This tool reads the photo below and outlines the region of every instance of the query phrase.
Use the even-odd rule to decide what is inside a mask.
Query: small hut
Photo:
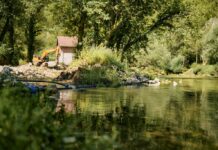
[[[58,59],[59,63],[64,63],[62,64],[68,65],[73,61],[75,54],[75,50],[78,44],[78,38],[74,36],[74,37],[58,36],[57,39],[57,45],[60,49],[60,54]]]

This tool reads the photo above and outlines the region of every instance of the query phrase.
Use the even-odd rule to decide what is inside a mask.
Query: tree
[[[167,1],[163,0],[158,2],[156,1],[148,1],[141,0],[137,1],[120,1],[120,11],[120,15],[114,25],[118,24],[111,30],[109,30],[113,32],[109,32],[108,45],[110,47],[114,47],[114,45],[117,45],[117,47],[121,47],[123,52],[125,52],[129,50],[133,45],[135,47],[133,48],[141,47],[146,43],[148,34],[157,29],[163,26],[171,26],[170,22],[169,21],[176,15],[180,13],[180,1],[176,0]],[[122,29],[121,31],[120,33],[120,29]]]
[[[64,2],[57,2],[54,8],[59,8],[59,13],[56,13],[55,18],[64,28],[65,26],[67,30],[71,35],[77,33],[78,33],[79,39],[80,42],[84,43],[84,38],[86,41],[86,43],[90,44],[94,43],[96,45],[100,44],[104,44],[108,47],[114,49],[120,50],[124,53],[128,52],[132,48],[138,48],[146,45],[147,38],[148,34],[161,27],[166,26],[171,26],[170,21],[171,19],[180,13],[180,9],[181,5],[180,0],[163,0],[159,1],[151,0],[148,1],[144,0],[131,1],[127,0],[98,1],[94,0],[86,0],[74,1],[68,0]]]
[[[216,64],[218,61],[218,20],[217,18],[213,18],[209,20],[206,25],[202,40],[202,50],[203,50],[202,54],[203,64]]]
[[[183,38],[179,40],[184,42],[183,43],[183,47],[180,47],[182,48],[177,50],[184,56],[185,56],[186,60],[186,64],[189,65],[195,62],[195,63],[199,63],[203,60],[201,59],[202,51],[201,41],[202,33],[202,28],[204,28],[206,22],[211,18],[215,17],[217,14],[217,8],[218,4],[216,1],[206,0],[183,0],[183,1],[185,8],[185,16],[180,19],[180,21],[177,21],[177,26],[176,24],[177,32],[176,30],[177,35],[181,36],[182,34]]]
[[[36,36],[39,34],[40,30],[40,24],[42,20],[43,14],[43,9],[49,2],[49,0],[33,0],[35,1],[29,0],[23,0],[23,2],[25,10],[25,15],[26,23],[25,21],[26,27],[26,32],[25,30],[26,35],[27,47],[27,60],[28,62],[32,62],[33,56],[35,49],[35,44]]]
[[[16,54],[15,49],[15,26],[18,18],[19,18],[22,11],[21,8],[21,1],[19,0],[10,0],[6,1],[2,0],[0,2],[1,5],[0,10],[1,14],[0,18],[4,23],[3,27],[0,34],[0,43],[2,43],[5,41],[5,37],[8,32],[8,38],[6,42],[11,50],[10,52],[11,53],[7,55],[7,57],[9,64],[18,64],[18,60],[15,58]]]

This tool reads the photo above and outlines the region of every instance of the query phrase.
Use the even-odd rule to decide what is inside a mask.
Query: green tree
[[[121,48],[123,52],[128,52],[126,51],[130,50],[133,46],[135,49],[141,47],[146,46],[147,38],[148,35],[157,29],[164,26],[171,26],[170,22],[169,21],[176,15],[180,13],[180,2],[179,0],[175,0],[165,1],[166,0],[158,1],[146,1],[142,0],[140,1],[120,1],[119,6],[115,5],[114,8],[118,7],[118,13],[116,13],[120,15],[112,26],[113,27],[109,32],[108,44],[106,44],[110,47],[114,47],[116,44],[116,47]]]
[[[147,38],[148,34],[161,27],[166,26],[171,26],[170,21],[175,15],[179,14],[181,9],[181,5],[180,0],[170,0],[153,1],[155,0],[147,1],[143,0],[133,1],[123,0],[101,1],[92,0],[72,1],[68,0],[64,2],[57,2],[53,10],[55,14],[55,19],[57,22],[61,22],[61,25],[66,28],[67,32],[71,35],[77,33],[80,42],[84,43],[84,41],[89,44],[96,44],[94,45],[104,44],[109,48],[121,50],[125,53],[129,51],[132,48],[136,49],[146,45]],[[56,10],[60,10],[57,12]]]
[[[202,61],[201,58],[201,52],[202,54],[201,45],[201,41],[202,33],[201,31],[207,21],[208,20],[213,17],[217,15],[216,13],[217,11],[217,4],[215,1],[207,0],[182,0],[185,10],[183,16],[179,18],[176,18],[173,22],[174,27],[173,31],[170,31],[171,33],[170,37],[166,37],[170,39],[169,41],[170,51],[175,55],[181,55],[185,57],[185,65],[188,66],[193,63],[199,63]]]
[[[18,64],[18,60],[16,57],[16,52],[15,48],[16,36],[15,30],[17,23],[22,11],[21,8],[22,8],[22,4],[20,0],[12,0],[4,1],[6,0],[1,0],[0,3],[0,13],[1,11],[0,19],[3,24],[1,24],[2,28],[0,31],[0,43],[6,43],[11,50],[10,53],[7,54],[7,62],[10,64]],[[8,32],[8,36],[7,34]],[[7,35],[7,39],[6,37]]]
[[[218,63],[218,20],[217,18],[213,18],[209,20],[206,25],[202,40],[202,50],[203,50],[202,54],[203,64],[214,64]]]
[[[49,2],[49,0],[33,0],[35,1],[29,0],[23,0],[23,2],[25,10],[25,24],[26,28],[25,31],[26,35],[27,51],[27,60],[28,62],[32,62],[33,56],[35,50],[36,36],[39,35],[40,32],[42,27],[41,23],[43,19],[43,9]]]

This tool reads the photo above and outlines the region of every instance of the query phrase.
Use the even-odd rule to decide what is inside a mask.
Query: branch
[[[131,46],[138,42],[145,41],[147,40],[147,35],[151,32],[163,25],[166,25],[166,22],[165,21],[169,20],[180,12],[180,11],[175,9],[169,8],[168,9],[161,14],[160,14],[158,18],[159,18],[154,24],[149,27],[149,28],[145,33],[141,34],[134,39],[131,40],[131,38],[124,47],[123,50],[124,52],[128,50]]]

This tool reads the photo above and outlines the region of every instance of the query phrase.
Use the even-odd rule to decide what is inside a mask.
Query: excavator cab
[[[44,62],[49,62],[49,55],[48,55],[43,58]]]
[[[49,54],[55,53],[56,55],[56,65],[58,62],[59,52],[60,48],[58,47],[54,48],[56,49],[43,50],[41,55],[40,57],[38,56],[34,56],[33,59],[33,64],[37,66],[43,66],[41,65],[45,66],[48,66],[48,63],[46,62],[49,62]]]

